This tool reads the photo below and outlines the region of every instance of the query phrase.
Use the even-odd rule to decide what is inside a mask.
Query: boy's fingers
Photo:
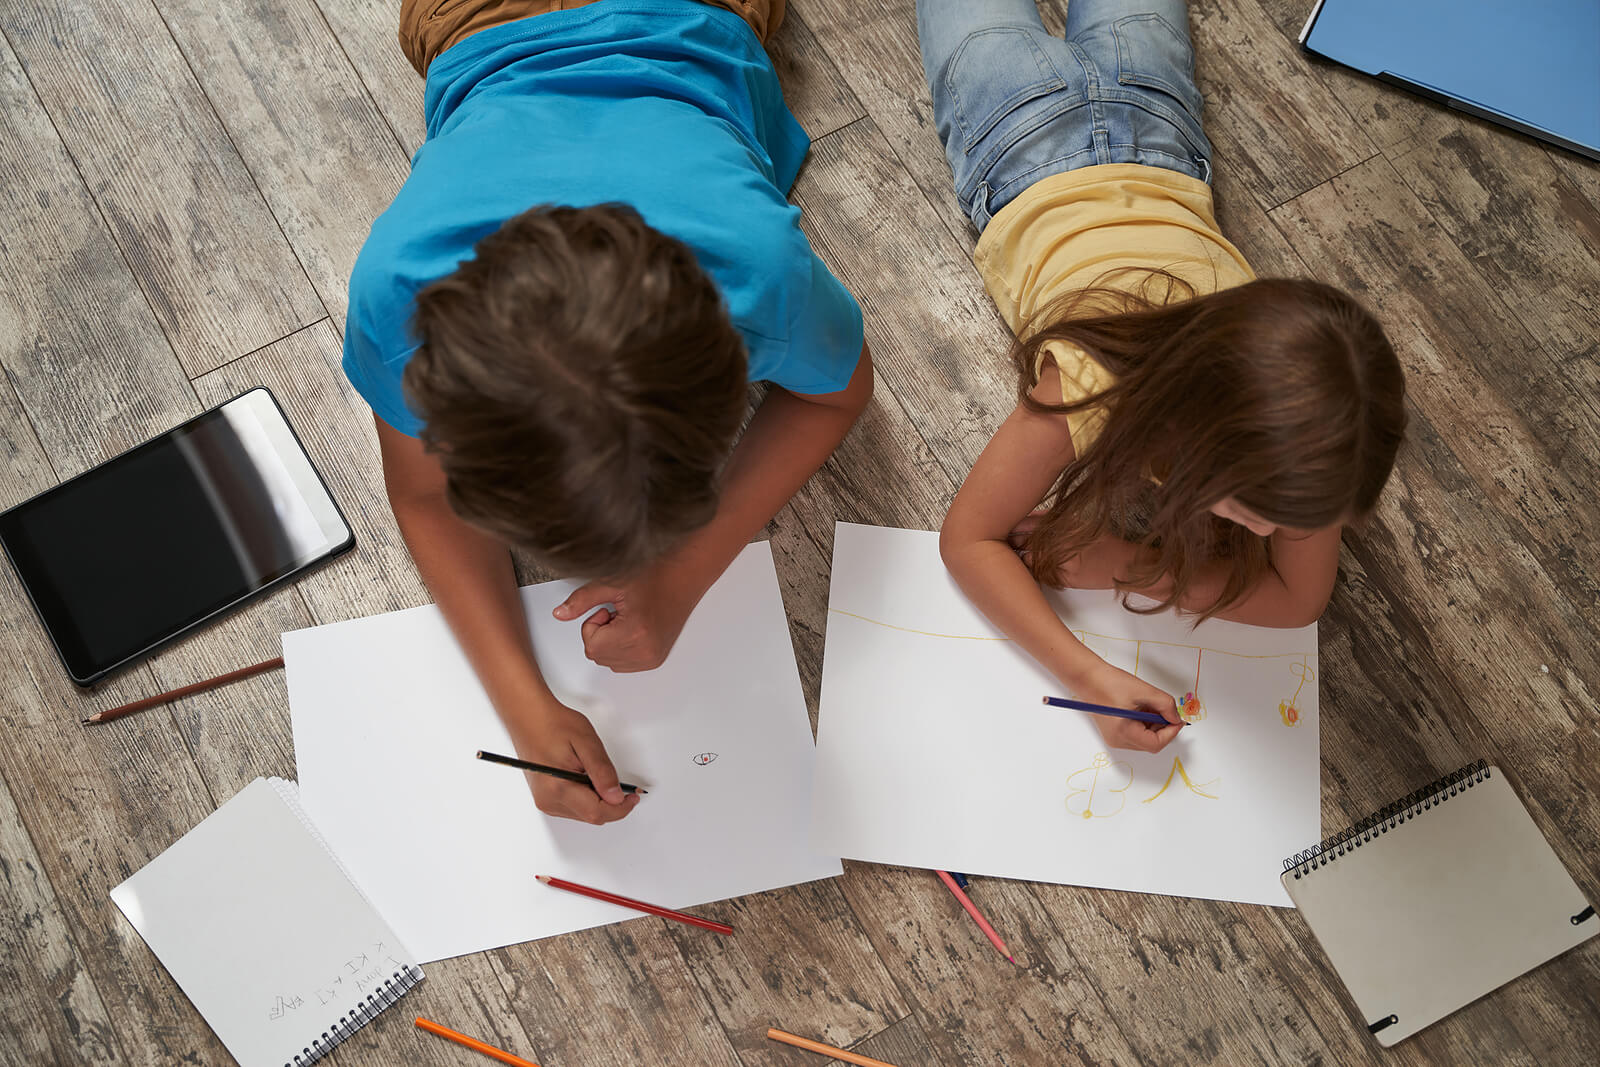
[[[576,619],[592,609],[614,600],[615,590],[601,582],[590,582],[573,591],[564,601],[553,610],[554,617],[564,621]]]
[[[554,782],[539,804],[539,809],[548,815],[575,820],[593,825],[600,825],[619,820],[628,814],[638,802],[637,796],[627,797],[623,804],[607,804],[590,789],[574,783]]]
[[[574,739],[571,746],[582,763],[584,772],[594,784],[593,792],[610,805],[621,805],[627,797],[620,787],[619,777],[597,738],[593,740]]]
[[[557,780],[541,780],[535,790],[535,795],[539,809],[548,815],[585,821],[591,821],[598,808],[602,806],[593,791],[581,785]]]
[[[600,629],[611,622],[615,614],[608,609],[602,607],[595,611],[582,625],[581,634],[583,642],[587,646]]]
[[[593,824],[600,825],[618,821],[627,816],[638,802],[638,797],[635,795],[627,797],[623,803],[614,805],[596,801]]]

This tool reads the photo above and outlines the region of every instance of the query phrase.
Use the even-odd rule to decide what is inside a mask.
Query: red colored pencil
[[[552,887],[569,891],[614,904],[685,923],[730,936],[734,931],[730,925],[684,913],[546,875],[537,875],[538,880]]]
[[[946,871],[936,870],[935,872],[955,896],[993,945],[1011,962],[1016,962],[1004,943],[977,908]]]

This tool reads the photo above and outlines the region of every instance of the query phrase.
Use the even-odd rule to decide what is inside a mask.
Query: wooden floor
[[[420,82],[396,49],[393,0],[7,0],[0,8],[0,506],[9,506],[247,387],[265,383],[279,395],[358,531],[356,552],[85,695],[66,681],[9,568],[0,577],[0,1063],[229,1063],[226,1053],[106,894],[255,776],[295,773],[284,679],[273,674],[100,729],[79,727],[84,713],[276,654],[281,631],[423,603],[425,596],[385,505],[369,416],[338,371],[348,272],[370,224],[400,185],[423,132]],[[1507,767],[1537,821],[1591,900],[1600,899],[1600,348],[1600,166],[1305,58],[1292,43],[1312,0],[1194,0],[1191,10],[1224,228],[1262,274],[1312,275],[1354,290],[1385,322],[1409,372],[1411,435],[1375,522],[1346,538],[1340,584],[1322,624],[1323,819],[1328,831],[1478,756]],[[1295,911],[984,879],[973,890],[1025,966],[1002,962],[930,873],[849,862],[844,877],[710,907],[741,930],[727,941],[650,918],[428,966],[428,981],[330,1057],[341,1066],[487,1062],[411,1029],[419,1012],[550,1065],[809,1065],[821,1059],[766,1041],[771,1024],[902,1064],[1592,1063],[1600,1044],[1600,940],[1591,942],[1386,1053],[1375,1046]],[[880,381],[874,404],[831,462],[769,527],[808,699],[816,705],[834,519],[931,528],[1011,401],[1001,354],[1007,338],[968,260],[974,239],[953,200],[917,58],[912,0],[796,0],[772,48],[793,109],[816,142],[795,194],[818,252],[861,300]]]

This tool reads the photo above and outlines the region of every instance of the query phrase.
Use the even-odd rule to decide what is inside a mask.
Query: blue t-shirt
[[[687,243],[717,285],[749,352],[749,375],[806,395],[837,391],[848,385],[863,344],[859,305],[816,256],[798,225],[801,212],[786,200],[810,141],[786,108],[770,60],[746,21],[726,9],[690,0],[607,0],[575,9],[542,14],[483,30],[442,53],[429,68],[425,97],[427,139],[412,160],[411,173],[392,204],[376,221],[352,272],[343,364],[347,376],[380,418],[401,432],[416,437],[423,425],[402,398],[401,373],[418,344],[411,330],[415,292],[472,257],[474,244],[529,207],[546,204],[580,207],[615,201],[632,205],[652,227]]]

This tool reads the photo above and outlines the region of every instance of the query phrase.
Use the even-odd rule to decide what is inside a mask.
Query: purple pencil
[[[1171,724],[1158,713],[1135,709],[1127,709],[1059,697],[1045,696],[1041,699],[1044,705],[1068,708],[1103,715],[1128,719],[1159,725]]]

